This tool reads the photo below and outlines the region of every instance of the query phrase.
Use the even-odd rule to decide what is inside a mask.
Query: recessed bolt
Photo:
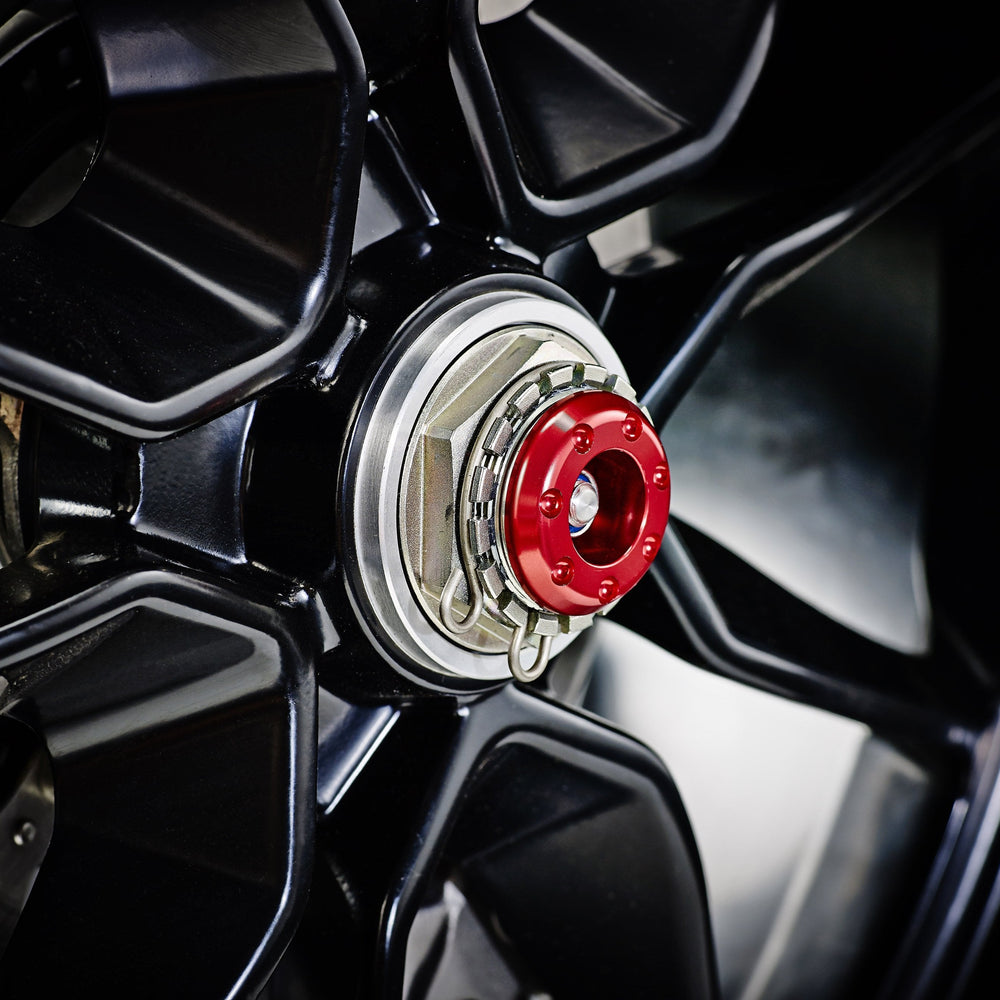
[[[548,518],[555,518],[562,511],[562,495],[559,490],[554,488],[546,491],[540,496],[538,504],[540,510],[543,515]]]
[[[564,558],[557,561],[551,573],[552,582],[559,586],[567,586],[572,580],[575,572],[575,568],[571,559]]]
[[[497,467],[498,490],[494,516],[504,518],[495,533],[499,556],[505,557],[529,604],[560,616],[582,617],[609,610],[651,567],[667,524],[670,480],[666,457],[654,428],[634,403],[611,391],[582,389],[545,402],[509,457],[509,466]],[[561,506],[554,504],[549,491],[559,486]],[[476,511],[475,537],[485,534]]]
[[[572,432],[574,447],[575,451],[580,454],[585,454],[589,452],[593,446],[594,434],[593,430],[587,423],[580,423],[575,426]]]
[[[33,842],[37,834],[37,828],[33,822],[29,819],[22,819],[15,826],[12,835],[12,839],[15,846],[22,847],[29,845]]]
[[[624,419],[622,425],[622,431],[625,438],[629,441],[636,441],[640,436],[642,432],[642,422],[639,417],[634,414],[629,414]]]

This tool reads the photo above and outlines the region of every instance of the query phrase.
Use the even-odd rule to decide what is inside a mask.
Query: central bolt
[[[599,509],[599,496],[595,479],[588,473],[584,471],[579,474],[571,496],[569,507],[569,522],[571,534],[578,535],[587,530],[595,519]]]

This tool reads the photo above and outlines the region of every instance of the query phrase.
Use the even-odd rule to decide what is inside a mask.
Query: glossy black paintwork
[[[637,997],[661,995],[665,982],[682,996],[705,997],[716,995],[714,964],[706,928],[707,910],[694,841],[675,788],[651,753],[588,720],[577,718],[547,704],[533,704],[522,694],[496,695],[490,710],[480,707],[475,718],[484,743],[463,796],[463,807],[446,842],[439,872],[453,871],[468,893],[490,912],[530,969],[555,995],[600,996],[619,990]],[[593,917],[583,927],[570,920],[576,912],[589,912]],[[506,716],[502,730],[496,722],[501,705]]]
[[[0,52],[0,91],[5,95],[0,115],[0,130],[6,154],[0,159],[0,219],[4,218],[12,205],[37,176],[74,146],[97,134],[99,87],[87,69],[89,56],[86,38],[71,4],[50,3],[38,11],[23,11],[17,21],[5,25]],[[6,5],[2,15],[6,22]]]
[[[307,665],[315,655],[313,629],[258,603],[251,594],[227,592],[189,575],[121,566],[118,575],[50,609],[39,623],[44,639],[22,625],[0,632],[0,661],[12,683],[5,693],[6,708],[47,739],[58,803],[52,845],[0,969],[4,997],[55,995],[89,987],[105,995],[217,996],[256,989],[279,956],[301,903],[309,867],[314,795],[314,693]]]
[[[227,413],[213,421],[173,438],[143,444],[138,453],[138,500],[129,522],[139,534],[182,544],[211,555],[238,563],[246,559],[242,513],[242,498],[247,466],[246,447],[255,404],[249,404]]]
[[[671,901],[658,920],[631,922],[619,911],[617,927],[605,925],[607,935],[590,946],[605,950],[586,965],[570,939],[562,944],[563,954],[549,952],[552,989],[579,990],[582,974],[598,994],[618,980],[628,991],[655,989],[658,975],[673,974],[686,996],[711,996],[714,992],[703,893],[691,832],[681,817],[679,797],[654,757],[642,748],[597,725],[573,718],[561,707],[535,702],[509,687],[467,714],[438,788],[433,793],[434,810],[428,814],[387,911],[381,917],[380,938],[388,976],[400,961],[400,940],[392,934],[396,920],[406,925],[419,901],[420,876],[428,872],[438,851],[453,852],[452,861],[475,868],[476,842],[486,836],[502,842],[504,821],[527,838],[536,818],[531,796],[554,809],[559,782],[539,764],[546,759],[567,768],[560,780],[571,785],[574,768],[583,786],[569,792],[566,814],[553,813],[551,834],[573,837],[586,815],[602,812],[592,800],[589,809],[583,804],[603,782],[600,795],[638,805],[639,816],[624,815],[616,846],[601,849],[601,839],[583,838],[587,845],[568,850],[562,871],[549,843],[533,846],[550,856],[546,864],[538,857],[526,863],[538,878],[544,870],[556,881],[552,891],[563,896],[547,902],[556,912],[572,912],[573,898],[566,895],[567,881],[575,881],[583,871],[603,863],[609,870],[619,866],[617,881],[626,897],[640,892],[645,879],[658,883]],[[529,747],[539,754],[535,762],[540,787],[530,791],[531,777],[523,774],[521,794],[505,801],[481,787],[501,777],[510,751],[519,756]],[[629,821],[658,827],[656,835],[639,837],[640,845],[629,844]],[[537,964],[540,960],[538,943],[525,941],[526,925],[509,931]],[[502,888],[494,883],[491,890],[502,912],[527,902],[503,897]],[[502,855],[495,855],[492,876],[502,878]],[[464,802],[467,813],[454,819],[451,815],[458,802]],[[646,953],[630,979],[629,963],[637,963],[636,951]],[[440,841],[456,820],[450,843]],[[478,877],[491,881],[491,872],[481,869]],[[641,865],[636,852],[648,851]]]
[[[658,427],[664,424],[713,351],[729,322],[764,300],[856,232],[872,222],[959,157],[990,139],[997,132],[1000,90],[992,85],[890,160],[864,182],[852,188],[803,223],[800,219],[794,229],[734,257],[722,270],[722,276],[695,314],[672,356],[643,398]]]
[[[239,4],[144,4],[141,10],[96,0],[82,5],[80,15],[106,97],[99,154],[70,209],[31,230],[0,226],[0,261],[8,290],[0,336],[0,378],[19,393],[58,403],[128,433],[164,434],[225,407],[294,369],[339,290],[351,246],[364,124],[365,81],[357,48],[336,2],[313,10],[300,0],[274,4],[254,18]]]
[[[475,0],[452,3],[426,2],[403,9],[391,2],[346,4],[375,84],[373,105],[398,133],[409,159],[440,215],[456,225],[503,237],[540,257],[665,192],[674,183],[705,167],[731,132],[761,70],[773,26],[773,9],[758,0],[726,5],[638,6],[609,29],[602,15],[569,3],[534,3],[529,11],[492,25],[479,26]],[[396,21],[405,48],[386,41],[382,26],[388,17]]]
[[[733,679],[863,721],[916,756],[963,759],[990,720],[990,688],[943,634],[935,633],[932,651],[922,656],[904,655],[863,637],[792,596],[725,548],[676,520],[669,527],[645,590],[659,589],[659,594],[645,593],[643,607],[625,608],[615,616],[654,641]],[[649,611],[664,599],[671,609],[672,621]]]
[[[611,22],[597,10],[558,0],[545,0],[495,25],[478,26],[476,0],[459,0],[453,8],[449,53],[454,81],[481,171],[497,213],[500,232],[541,255],[664,193],[671,184],[704,167],[728,136],[760,73],[773,29],[774,9],[766,3],[637,5],[622,11]]]
[[[362,171],[352,252],[356,255],[372,244],[397,233],[422,228],[436,221],[433,208],[424,193],[414,180],[406,164],[394,133],[385,121],[374,115],[370,118],[366,132],[364,165]]]
[[[640,5],[609,22],[605,5],[537,0],[534,12],[560,28],[540,36],[536,16],[480,29],[470,1],[332,3],[127,5],[81,0],[81,19],[106,96],[101,153],[72,208],[30,231],[0,226],[0,381],[35,400],[25,439],[29,553],[0,571],[0,706],[46,741],[56,777],[57,820],[50,853],[0,969],[3,996],[58,996],[86,987],[119,996],[254,994],[291,941],[266,996],[398,995],[410,922],[446,878],[462,878],[475,904],[498,919],[537,986],[570,996],[716,995],[708,912],[696,849],[680,799],[660,761],[630,738],[523,689],[439,692],[405,679],[374,653],[342,589],[337,463],[358,399],[397,332],[419,309],[499,285],[541,288],[540,273],[553,277],[602,321],[664,419],[734,317],[987,135],[998,117],[992,93],[874,173],[865,156],[955,107],[948,86],[916,87],[933,59],[892,57],[883,39],[914,35],[912,9],[856,10],[829,43],[799,52],[779,20],[773,36],[779,67],[817,60],[830,101],[800,100],[779,74],[750,95],[772,36],[772,12],[764,3]],[[995,764],[994,691],[965,651],[920,665],[837,630],[703,547],[696,562],[671,537],[656,583],[633,596],[634,626],[703,666],[865,721],[931,763],[957,806],[888,996],[932,991],[975,953],[993,913]],[[807,187],[776,203],[753,199],[705,225],[675,225],[682,261],[646,260],[608,276],[578,238],[704,170],[727,138],[754,168]],[[340,708],[322,726],[316,787],[314,673]],[[895,96],[924,95],[902,126],[892,101],[867,101],[879,74]],[[845,85],[867,23],[876,55],[857,90]],[[967,71],[954,50],[935,72],[983,83],[980,63]],[[763,92],[772,125],[740,137],[736,117],[759,124]],[[612,138],[587,134],[597,106],[616,130]],[[782,150],[761,169],[746,146]],[[611,892],[631,905],[602,906]],[[679,65],[662,71],[671,45]]]
[[[661,764],[647,749],[600,723],[510,685],[479,701],[397,706],[399,716],[360,773],[353,775],[318,830],[320,863],[336,876],[338,890],[326,887],[276,975],[268,997],[322,996],[322,979],[310,965],[310,956],[319,946],[338,966],[344,988],[365,996],[396,996],[402,981],[408,929],[419,907],[438,892],[443,878],[458,877],[483,914],[501,926],[526,980],[555,995],[600,996],[623,989],[630,996],[659,996],[668,981],[680,996],[713,997],[717,990],[706,926],[707,910],[696,849],[675,789]],[[573,918],[582,908],[595,915],[585,929]],[[360,710],[344,707],[345,718]],[[322,912],[330,922],[316,926]],[[350,903],[337,907],[337,894]]]

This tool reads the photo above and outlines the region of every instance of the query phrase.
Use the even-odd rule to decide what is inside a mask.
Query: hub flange
[[[428,307],[401,332],[361,405],[343,471],[357,560],[349,560],[351,595],[370,634],[398,667],[415,663],[435,674],[491,681],[513,674],[526,681],[540,675],[550,654],[562,648],[634,583],[639,559],[647,567],[664,527],[669,490],[654,486],[654,469],[667,466],[656,435],[638,406],[615,353],[597,326],[555,287],[552,296],[511,289],[481,293],[445,310]],[[558,461],[543,429],[577,408],[596,429],[589,455],[575,451]],[[539,514],[548,485],[534,497],[533,485],[543,464],[566,496],[552,519]],[[545,523],[534,532],[522,516],[503,513],[526,502]],[[614,559],[600,563],[622,517],[627,525]],[[639,471],[624,478],[636,488],[623,492],[618,483],[622,461]],[[565,584],[553,582],[565,557],[574,561]],[[520,664],[524,647],[533,659],[530,668]],[[545,559],[547,583],[541,580],[538,558]]]

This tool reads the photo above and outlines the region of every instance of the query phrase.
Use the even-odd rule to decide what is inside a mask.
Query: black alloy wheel
[[[932,16],[890,0],[819,10],[762,0],[700,0],[608,6],[585,0],[266,0],[0,1],[0,996],[452,998],[858,996],[922,998],[992,996],[1000,899],[1000,651],[992,607],[1000,539],[985,467],[996,448],[983,345],[998,257],[1000,89],[984,12],[969,2]],[[434,674],[403,654],[358,594],[351,447],[380,428],[363,426],[366,401],[417,325],[484,294],[534,296],[589,317],[610,341],[668,448],[684,402],[700,390],[718,414],[732,386],[709,366],[727,337],[801,286],[792,282],[895,212],[917,227],[940,290],[933,432],[918,453],[922,553],[931,605],[925,646],[893,649],[783,586],[711,532],[673,515],[649,574],[603,620],[561,651],[538,682]],[[866,900],[864,935],[805,925],[779,976],[738,981],[720,973],[718,927],[696,825],[661,756],[603,714],[595,642],[628,630],[700,670],[861,724],[920,774],[927,792],[888,885],[819,870],[817,889]],[[871,376],[875,347],[843,342],[821,384],[870,385],[886,435],[900,424],[897,388]],[[633,220],[647,235],[608,257],[600,233]],[[879,841],[882,817],[864,814],[868,838]],[[849,284],[835,289],[838,308],[852,305]]]

